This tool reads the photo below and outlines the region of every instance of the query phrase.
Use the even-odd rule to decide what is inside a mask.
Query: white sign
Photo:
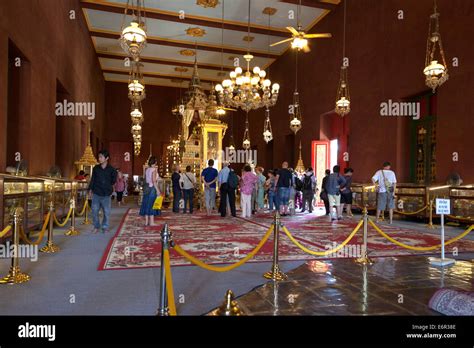
[[[445,214],[443,215],[450,214],[450,200],[448,199],[438,199],[437,197],[436,202],[436,214],[438,215]]]

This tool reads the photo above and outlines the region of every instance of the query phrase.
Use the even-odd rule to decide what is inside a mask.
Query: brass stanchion
[[[243,315],[243,313],[234,299],[234,295],[232,291],[229,289],[226,293],[224,302],[223,303],[217,310],[214,315],[221,316],[239,316]]]
[[[60,250],[59,246],[55,245],[53,241],[53,222],[54,208],[54,204],[51,200],[49,203],[49,210],[50,216],[48,234],[48,239],[46,245],[40,249],[41,252],[50,253],[54,253],[59,251]]]
[[[12,264],[10,269],[8,275],[0,279],[0,284],[16,284],[26,282],[32,278],[28,274],[21,272],[19,265],[19,249],[20,229],[22,224],[22,220],[23,208],[18,207],[14,209],[13,213],[14,231],[13,235],[14,249],[12,259]]]
[[[362,255],[361,257],[356,259],[355,262],[361,264],[365,265],[369,264],[369,265],[374,263],[374,261],[369,258],[368,255],[368,219],[367,206],[365,206],[363,212],[363,246]]]
[[[65,232],[65,235],[68,236],[76,236],[80,234],[80,230],[79,232],[75,227],[75,195],[73,194],[71,199],[70,202],[70,209],[72,209],[71,218],[71,226],[67,232]]]
[[[280,269],[278,261],[279,241],[279,233],[281,225],[281,218],[279,212],[275,213],[274,221],[273,226],[274,224],[274,238],[273,259],[272,270],[264,274],[263,277],[274,280],[275,281],[279,281],[287,279],[287,275],[283,273]]]
[[[173,246],[172,235],[169,229],[168,224],[165,224],[161,232],[161,239],[162,243],[161,258],[160,282],[159,307],[157,311],[157,316],[169,316],[169,311],[167,298],[166,281],[166,276],[164,264],[164,251],[169,249],[169,246]]]
[[[88,217],[89,204],[88,203],[88,197],[86,197],[85,202],[86,206],[85,211],[85,217],[82,223],[80,224],[87,225],[88,225],[92,223],[92,222]]]
[[[433,224],[433,200],[432,198],[429,202],[429,208],[428,206],[429,212],[429,221],[427,227],[431,229],[434,229],[435,227]]]

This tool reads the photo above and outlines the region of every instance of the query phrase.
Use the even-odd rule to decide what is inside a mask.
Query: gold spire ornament
[[[87,145],[81,158],[77,161],[75,161],[75,165],[80,169],[78,170],[83,170],[84,167],[91,167],[90,175],[92,172],[92,167],[98,164],[98,162],[93,153],[93,151],[90,142],[90,135],[91,131],[89,125],[89,133]]]
[[[432,89],[433,93],[435,92],[436,88],[443,84],[449,78],[447,65],[446,63],[445,56],[439,31],[439,13],[437,10],[437,2],[434,0],[434,12],[430,17],[429,29],[425,62],[425,67],[423,71],[425,78],[425,82],[428,87]],[[441,62],[435,59],[435,55],[437,46],[439,49]]]
[[[302,147],[301,141],[300,140],[299,149],[299,158],[295,168],[295,171],[298,173],[304,173],[306,169],[302,159],[302,155],[301,151]]]

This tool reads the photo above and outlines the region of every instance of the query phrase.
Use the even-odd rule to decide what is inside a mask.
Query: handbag
[[[163,195],[161,195],[157,197],[154,202],[153,207],[154,210],[161,210],[163,201]]]
[[[392,193],[394,192],[394,188],[392,184],[389,180],[386,179],[384,174],[383,169],[381,170],[384,182],[385,187],[387,191],[388,192]]]

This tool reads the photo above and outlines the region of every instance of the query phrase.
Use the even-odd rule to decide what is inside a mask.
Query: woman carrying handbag
[[[143,198],[140,213],[141,216],[145,216],[145,226],[155,226],[154,220],[154,216],[157,216],[161,214],[161,209],[154,209],[154,204],[157,199],[161,194],[158,184],[160,178],[158,174],[157,167],[157,161],[155,156],[151,156],[148,162],[148,167],[145,172],[145,182],[143,188]]]

